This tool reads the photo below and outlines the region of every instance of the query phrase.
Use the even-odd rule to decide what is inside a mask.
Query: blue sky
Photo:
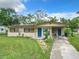
[[[79,0],[0,0],[0,8],[11,8],[15,9],[16,12],[21,15],[27,15],[29,13],[33,13],[37,10],[41,9],[47,11],[47,13],[51,16],[57,16],[57,18],[61,17],[70,18],[74,17],[79,16],[79,15],[78,15],[74,12],[79,11]]]
[[[23,3],[25,5],[27,13],[28,12],[33,12],[39,9],[41,9],[45,10],[49,13],[53,13],[64,12],[75,12],[79,10],[79,0],[32,0],[25,2],[27,1],[23,0],[22,4]]]

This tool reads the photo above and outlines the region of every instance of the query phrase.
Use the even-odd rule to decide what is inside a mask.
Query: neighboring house
[[[79,32],[79,27],[77,30],[78,34]]]
[[[64,25],[60,23],[55,23],[49,24],[51,23],[48,23],[44,24],[36,25],[32,24],[20,25],[14,25],[9,27],[8,32],[8,36],[19,36],[30,37],[39,39],[43,39],[45,36],[44,35],[44,31],[47,30],[48,30],[49,34],[52,38],[54,36],[58,37],[64,35],[64,29],[63,29],[65,25]]]
[[[79,27],[75,29],[74,30],[75,33],[79,33]]]
[[[7,30],[7,27],[3,26],[0,26],[0,34],[5,34]]]

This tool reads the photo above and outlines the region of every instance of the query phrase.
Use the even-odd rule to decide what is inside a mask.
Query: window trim
[[[10,28],[10,32],[19,32],[19,29],[17,28]]]
[[[34,28],[24,28],[24,33],[33,33],[34,32]]]

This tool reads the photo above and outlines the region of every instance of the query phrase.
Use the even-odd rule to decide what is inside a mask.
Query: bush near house
[[[53,37],[52,39],[49,35],[48,37],[45,41],[45,42],[47,46],[47,50],[45,50],[46,52],[44,53],[48,53],[47,54],[50,58],[50,53],[48,52],[51,52],[53,43]]]
[[[45,38],[43,39],[47,47],[46,51],[45,49],[45,53],[47,56],[51,56],[50,55],[49,51],[50,53],[52,48],[53,42],[53,38],[51,38],[50,33],[48,30],[49,29],[44,29],[44,34]],[[49,59],[49,58],[48,57],[48,59]]]
[[[76,33],[73,37],[69,37],[69,41],[79,52],[79,34],[76,35]]]
[[[64,28],[64,32],[66,37],[71,36],[71,32],[72,33],[70,28]]]
[[[43,51],[40,47],[38,43],[37,44],[37,40],[33,40],[32,38],[28,38],[18,37],[12,37],[0,36],[0,59],[49,59],[50,52],[49,51],[49,50],[47,50],[48,52],[47,53],[45,49],[45,54]],[[49,46],[51,46],[50,43]]]

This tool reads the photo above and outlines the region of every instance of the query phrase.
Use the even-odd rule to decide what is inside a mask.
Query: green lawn
[[[79,35],[75,35],[74,37],[69,37],[69,41],[79,52]]]
[[[39,45],[36,40],[34,40],[30,38],[14,37],[10,37],[2,36],[0,38],[0,59],[49,59],[50,52],[50,48],[52,47],[48,48],[47,53],[46,51],[44,52],[39,46]],[[50,44],[50,46],[51,46],[51,45]]]

